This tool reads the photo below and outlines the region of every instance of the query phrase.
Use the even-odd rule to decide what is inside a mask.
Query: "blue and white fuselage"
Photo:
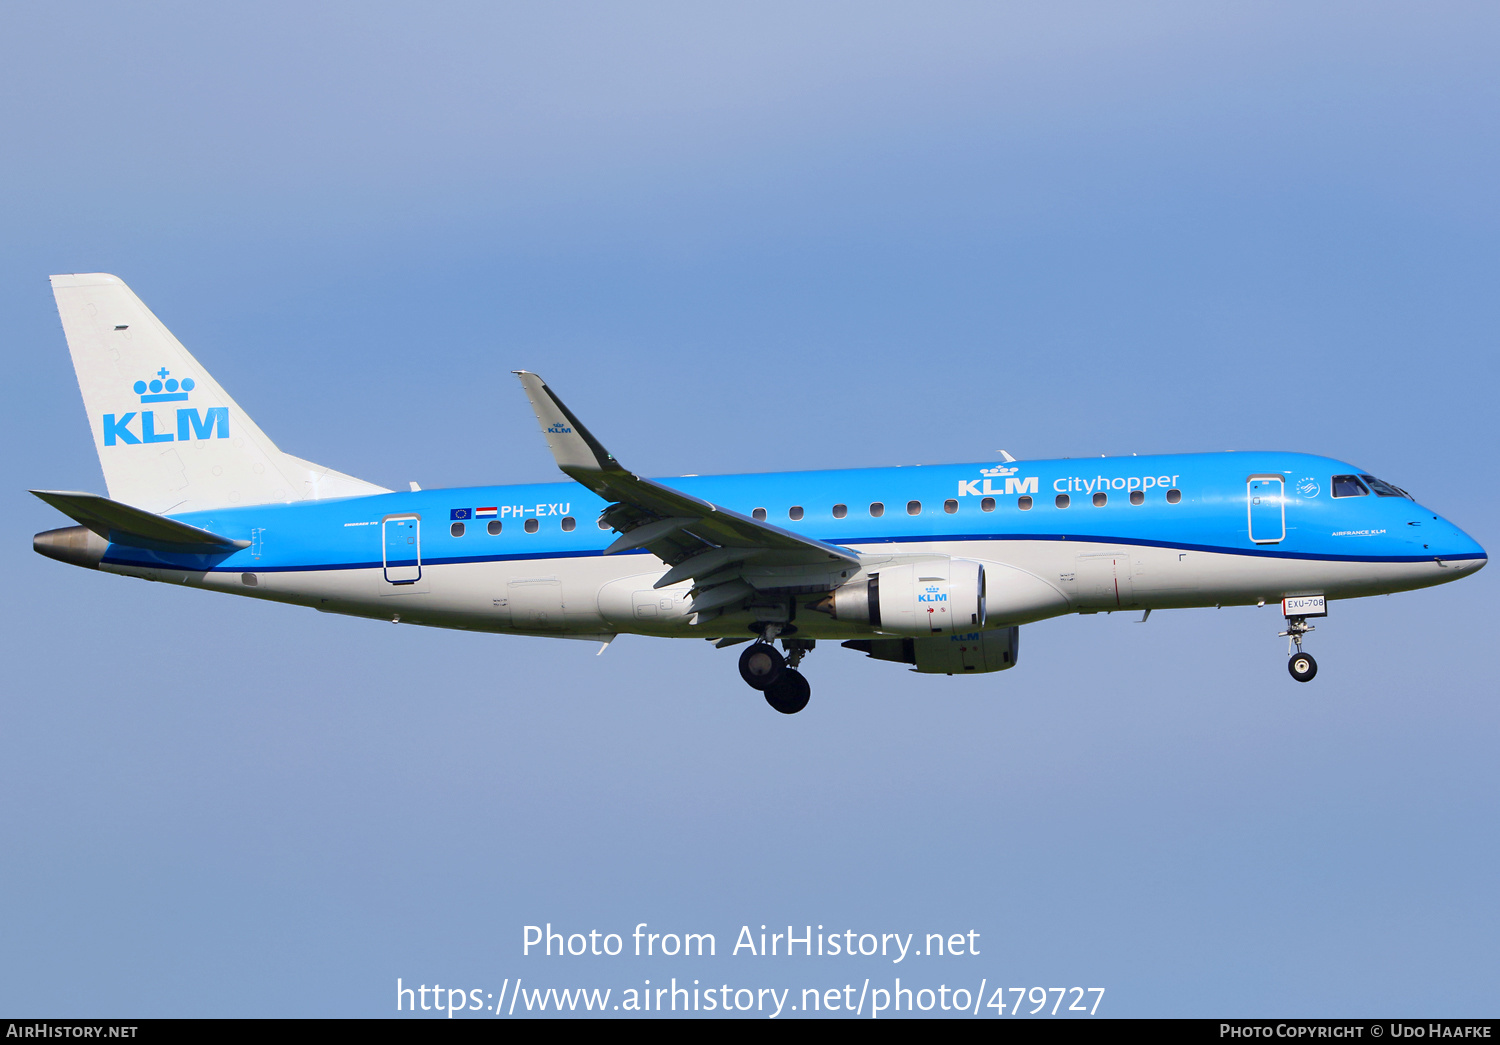
[[[946,675],[1004,670],[1016,664],[1019,625],[1069,613],[1281,602],[1297,651],[1288,669],[1304,682],[1317,666],[1301,649],[1307,618],[1326,615],[1327,602],[1443,584],[1482,568],[1486,552],[1460,529],[1358,466],[1301,453],[1251,452],[994,462],[957,465],[646,479],[626,470],[535,374],[517,372],[565,483],[394,492],[282,452],[119,279],[103,274],[53,276],[54,290],[110,494],[34,491],[80,524],[36,535],[35,548],[53,558],[109,572],[409,624],[607,641],[622,633],[753,643],[740,654],[740,674],[781,712],[801,710],[809,688],[796,667],[817,640],[838,640],[871,656]]]
[[[1473,572],[1487,561],[1485,551],[1459,528],[1408,498],[1365,492],[1335,498],[1334,477],[1368,475],[1364,468],[1296,452],[1223,453],[692,477],[658,480],[699,498],[854,551],[873,568],[904,556],[941,555],[982,562],[987,569],[987,627],[1010,626],[1071,612],[1253,604],[1306,593],[1342,599],[1434,586]],[[445,489],[185,513],[175,519],[249,543],[225,555],[184,555],[111,544],[99,569],[402,622],[488,631],[557,634],[745,635],[753,613],[689,624],[689,580],[665,589],[651,588],[667,568],[644,549],[604,556],[616,535],[595,522],[609,503],[575,483]],[[870,629],[801,610],[794,620],[802,637],[848,638],[871,634]],[[1277,477],[1265,509],[1259,516],[1252,477]]]

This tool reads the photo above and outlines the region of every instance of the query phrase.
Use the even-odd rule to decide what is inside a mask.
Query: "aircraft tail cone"
[[[47,557],[74,565],[96,570],[109,543],[85,526],[72,526],[41,532],[34,535],[33,546],[35,551]]]

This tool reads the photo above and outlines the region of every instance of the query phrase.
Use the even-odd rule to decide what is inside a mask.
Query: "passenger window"
[[[566,532],[570,532],[574,530],[576,526],[576,520],[572,517],[564,517],[561,523],[561,529]]]
[[[846,517],[848,510],[847,505],[843,504],[836,504],[832,510],[832,514],[835,519],[842,519]]]
[[[1175,504],[1180,502],[1182,496],[1180,490],[1174,488],[1167,491],[1166,501],[1171,504]]]
[[[488,523],[487,530],[490,536],[494,536],[499,535],[502,531],[502,523],[498,520],[493,520]]]
[[[464,522],[453,522],[450,527],[450,535],[456,538],[464,536],[466,528]]]
[[[1069,507],[1070,503],[1070,497],[1066,494],[1059,494],[1055,499],[1056,508],[1065,509]]]
[[[611,529],[610,524],[602,517],[600,517],[597,522],[598,528],[601,530],[607,530]],[[490,532],[494,533],[499,533],[499,523],[497,522],[491,525],[498,527]]]
[[[1023,495],[1018,498],[1017,504],[1019,509],[1024,511],[1029,510],[1033,507],[1033,499],[1028,495]]]
[[[1334,475],[1331,481],[1333,498],[1367,496],[1369,492],[1357,476],[1351,475]]]
[[[800,506],[794,506],[789,509],[788,516],[793,521],[800,521],[804,516],[804,509]]]
[[[1108,500],[1108,495],[1102,492],[1093,493],[1092,502],[1095,507],[1102,507],[1106,505]]]
[[[1144,493],[1138,489],[1129,493],[1129,502],[1133,505],[1141,505],[1144,501]]]
[[[525,532],[530,533],[536,533],[539,528],[539,521],[535,518],[529,518],[525,520],[524,525]]]
[[[920,501],[913,500],[908,502],[906,508],[908,515],[916,516],[920,514],[922,510],[922,506]]]
[[[872,517],[878,518],[883,516],[885,508],[884,504],[880,502],[872,502],[869,508],[869,512]]]
[[[956,499],[947,499],[944,503],[944,511],[949,514],[955,514],[958,510],[958,503]]]
[[[996,500],[992,497],[984,497],[981,502],[981,510],[984,512],[993,512],[996,507]]]
[[[765,508],[759,507],[752,510],[752,518],[758,521],[765,521],[767,517],[767,512]]]

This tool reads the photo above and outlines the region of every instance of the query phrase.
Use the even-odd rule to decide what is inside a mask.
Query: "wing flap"
[[[643,524],[624,534],[605,549],[604,554],[608,555],[647,547],[675,534],[696,522],[693,518],[674,516]]]

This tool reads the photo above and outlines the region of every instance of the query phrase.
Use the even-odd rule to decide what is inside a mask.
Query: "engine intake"
[[[986,611],[984,566],[978,562],[945,557],[891,566],[843,585],[834,591],[829,609],[835,619],[865,624],[878,631],[924,638],[985,627]]]

